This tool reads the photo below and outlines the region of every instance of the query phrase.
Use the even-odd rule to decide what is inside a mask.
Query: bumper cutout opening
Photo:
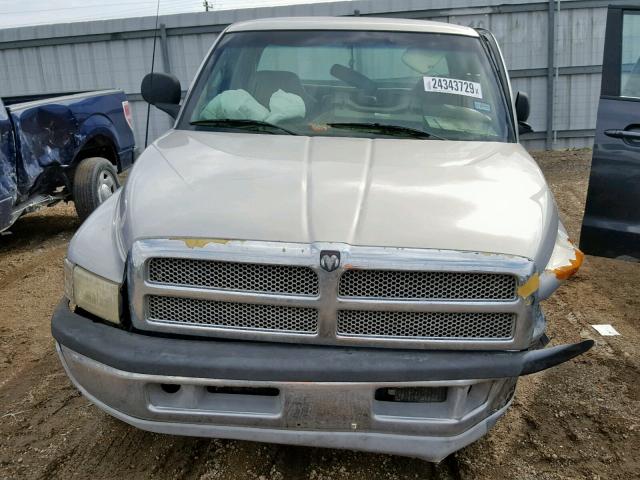
[[[436,403],[445,402],[447,398],[447,387],[404,387],[400,388],[390,387],[377,389],[375,393],[375,400],[385,402],[418,403]]]
[[[205,387],[208,393],[234,395],[249,395],[260,396],[277,397],[280,393],[279,389],[267,387],[248,387],[226,386],[210,386]]]

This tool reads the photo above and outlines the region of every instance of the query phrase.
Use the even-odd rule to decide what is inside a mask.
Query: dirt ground
[[[80,395],[68,381],[56,357],[49,327],[51,313],[62,294],[62,262],[68,242],[78,225],[72,205],[60,205],[20,219],[9,235],[0,236],[0,478],[130,479],[145,478],[212,479],[429,479],[640,479],[640,315],[640,264],[588,257],[581,271],[545,303],[552,345],[592,337],[598,344],[586,356],[547,371],[520,380],[513,406],[488,436],[436,465],[408,458],[334,450],[270,445],[245,442],[174,437],[143,432],[107,416]],[[588,178],[591,151],[569,151],[536,155],[554,191],[564,222],[573,238],[578,239]],[[611,322],[622,335],[618,337],[600,337],[589,325]]]

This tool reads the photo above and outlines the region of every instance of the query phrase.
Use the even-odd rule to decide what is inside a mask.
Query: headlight
[[[79,307],[105,320],[119,324],[121,309],[120,285],[96,275],[65,260],[65,296],[73,303]]]

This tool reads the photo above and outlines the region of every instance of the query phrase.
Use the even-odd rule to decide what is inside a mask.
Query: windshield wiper
[[[299,135],[296,133],[283,127],[268,122],[248,119],[207,119],[205,120],[198,120],[190,122],[190,125],[201,126],[224,127],[245,129],[270,133],[274,133],[277,131],[285,133],[289,135]]]
[[[425,138],[434,138],[440,140],[447,140],[444,138],[429,132],[404,126],[390,124],[372,123],[328,123],[327,125],[333,128],[344,129],[350,129],[368,131],[376,131],[388,135],[401,135],[406,137],[427,139]]]

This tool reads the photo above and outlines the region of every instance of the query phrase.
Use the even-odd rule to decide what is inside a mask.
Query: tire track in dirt
[[[49,261],[57,261],[64,256],[67,248],[67,241],[61,241],[58,245],[52,248],[40,248],[40,253],[31,256],[29,260],[21,262],[20,264],[6,271],[0,279],[0,294],[16,282],[20,282],[27,278],[32,271],[41,267]]]
[[[0,279],[0,368],[0,386],[18,374],[26,364],[43,354],[50,347],[49,315],[62,293],[62,262],[66,249],[66,242],[51,242],[48,247],[30,255],[30,258],[9,269]]]

